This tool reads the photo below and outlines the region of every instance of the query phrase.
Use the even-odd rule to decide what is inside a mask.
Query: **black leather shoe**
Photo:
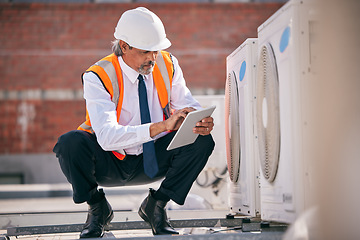
[[[150,188],[149,194],[142,203],[139,209],[138,213],[142,219],[150,224],[154,235],[177,234],[178,234],[171,225],[167,217],[165,207],[167,203],[167,202],[159,200],[156,200],[153,196],[155,192],[155,190]]]
[[[99,238],[103,236],[104,234],[105,227],[110,223],[114,216],[113,211],[110,205],[104,196],[102,200],[97,203],[89,205],[87,219],[84,226],[83,225],[83,230],[81,231],[80,238]],[[102,189],[99,190],[102,191]]]

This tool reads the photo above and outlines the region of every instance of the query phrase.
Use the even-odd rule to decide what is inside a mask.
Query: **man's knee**
[[[66,152],[81,151],[81,149],[84,144],[85,141],[86,143],[86,138],[89,138],[88,133],[78,130],[74,130],[64,134],[59,137],[57,142],[52,151],[58,155],[64,154]]]
[[[211,153],[213,150],[215,146],[215,143],[213,139],[211,134],[203,136],[201,135],[200,134],[197,140],[199,143],[198,147],[202,149]]]

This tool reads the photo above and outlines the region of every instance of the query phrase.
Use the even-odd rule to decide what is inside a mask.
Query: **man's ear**
[[[123,53],[125,53],[128,49],[128,45],[125,41],[121,40],[119,41],[119,45]]]

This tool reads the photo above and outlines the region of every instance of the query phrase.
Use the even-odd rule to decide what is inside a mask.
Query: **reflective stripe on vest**
[[[117,121],[119,121],[123,99],[123,81],[120,67],[117,55],[112,54],[102,59],[85,71],[88,72],[92,72],[98,76],[105,88],[111,96],[111,101],[115,104],[117,111]],[[163,51],[157,57],[156,63],[154,67],[153,74],[154,83],[157,90],[160,103],[163,110],[164,116],[165,119],[169,118],[171,113],[170,108],[170,95],[172,82],[172,78],[174,73],[174,68],[170,53]],[[78,130],[86,131],[90,133],[94,133],[92,128],[88,112],[86,109],[86,121],[79,126]],[[125,158],[125,152],[123,151],[113,151],[114,155],[121,159]]]

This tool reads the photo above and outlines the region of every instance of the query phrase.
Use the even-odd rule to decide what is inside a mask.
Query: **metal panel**
[[[37,226],[21,227],[7,228],[7,235],[10,236],[33,235],[44,234],[62,233],[79,232],[82,230],[83,224],[72,224],[68,225],[53,225]],[[178,220],[169,220],[174,228],[182,228],[205,227],[233,227],[242,225],[242,219],[238,218],[232,219],[200,219]],[[128,222],[119,222],[111,223],[109,230],[123,230],[146,229],[150,229],[150,225],[143,221],[130,221]]]

